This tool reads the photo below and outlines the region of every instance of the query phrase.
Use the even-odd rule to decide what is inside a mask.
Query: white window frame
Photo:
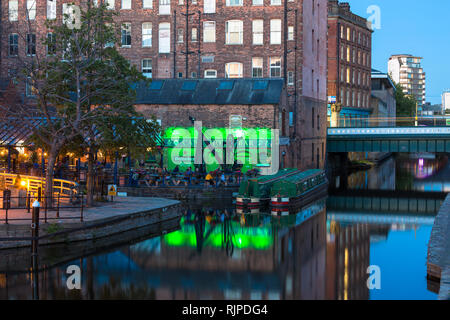
[[[170,23],[166,22],[159,23],[158,41],[159,46],[158,51],[160,53],[170,53],[171,47],[171,40],[170,42],[171,35],[170,33],[171,27]]]
[[[208,69],[204,71],[204,78],[217,78],[217,70],[213,69]],[[208,75],[208,73],[212,73],[211,72],[215,74],[213,75]]]
[[[141,62],[141,71],[144,76],[150,79],[152,78],[153,68],[153,63],[151,58],[143,58]],[[144,67],[144,62],[147,62],[150,61],[150,72],[144,72],[145,69],[148,69],[148,65],[147,67]],[[149,76],[147,75],[148,73],[149,75]]]
[[[131,22],[123,22],[121,26],[121,47],[124,48],[130,48],[131,46],[132,41],[131,28]],[[130,40],[130,43],[128,44],[123,44],[123,31],[128,31]]]
[[[252,78],[263,78],[264,76],[264,59],[261,57],[253,57],[252,60]],[[255,77],[254,72],[256,68],[257,68],[261,70],[261,74],[260,76],[256,76]],[[259,65],[255,64],[255,61],[261,62],[261,64]]]
[[[50,20],[54,20],[56,19],[57,5],[56,0],[47,0],[47,19]]]
[[[239,62],[230,62],[225,64],[225,77],[228,78],[242,78],[243,76],[243,64]],[[238,71],[237,76],[230,76],[230,70],[232,66],[233,65],[237,66]]]
[[[194,27],[194,28],[191,29],[191,41],[193,42],[197,42],[198,40],[198,29]]]
[[[116,9],[115,8],[115,0],[105,0],[106,6],[107,4],[107,9],[112,10]]]
[[[252,21],[252,39],[253,45],[263,45],[264,43],[264,20],[260,19],[258,19]]]
[[[286,40],[291,41],[293,41],[295,39],[295,35],[294,26],[288,26],[288,39]]]
[[[132,0],[121,0],[121,9],[124,10],[131,10],[132,8]]]
[[[229,45],[242,45],[243,43],[243,21],[241,20],[227,20],[225,26],[226,40],[226,44]],[[238,37],[237,42],[234,42],[232,38],[234,38],[232,36],[237,34]],[[236,30],[230,31],[230,29],[237,29],[237,32]]]
[[[264,4],[264,0],[252,0],[252,6],[263,6]]]
[[[204,21],[203,24],[203,42],[206,43],[215,43],[216,41],[216,22],[214,21]],[[208,35],[211,36],[213,36],[213,40],[209,39]]]
[[[152,9],[153,7],[153,0],[143,0],[143,9]]]
[[[143,23],[142,24],[142,47],[152,47],[152,28],[153,26],[151,22],[145,22]],[[149,44],[145,44],[145,41],[148,41],[149,39]],[[145,27],[147,28],[144,28]]]
[[[171,9],[170,0],[159,0],[159,15],[170,15],[171,13]]]
[[[18,21],[18,0],[10,0],[8,4],[9,20],[10,21]]]
[[[35,20],[36,18],[36,1],[38,0],[27,0],[26,3],[26,11],[27,19],[30,20]]]
[[[292,86],[294,85],[294,72],[292,71],[288,71],[287,84],[287,85]]]
[[[243,6],[243,0],[226,0],[226,6]]]
[[[271,19],[270,22],[270,44],[273,45],[277,45],[281,44],[282,23],[281,20],[281,19]]]
[[[281,6],[281,0],[271,0],[271,4],[269,5],[274,6]]]
[[[215,13],[216,11],[216,0],[204,0],[204,6],[203,4],[205,14],[210,13]]]
[[[269,75],[272,79],[272,77],[276,78],[280,78],[282,76],[281,73],[281,57],[270,57],[269,64],[269,68],[270,70]],[[272,75],[272,70],[279,70],[279,75]],[[276,62],[274,61],[279,61],[279,66],[272,66],[273,62]]]

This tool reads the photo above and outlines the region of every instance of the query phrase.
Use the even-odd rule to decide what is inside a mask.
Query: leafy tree
[[[139,74],[135,67],[130,66],[129,62],[120,55],[115,47],[119,34],[120,26],[115,26],[114,17],[118,14],[112,10],[108,10],[106,4],[100,4],[97,8],[89,1],[80,5],[78,11],[74,5],[64,15],[64,24],[55,20],[46,22],[46,27],[54,35],[50,38],[41,39],[43,46],[51,49],[50,54],[44,50],[30,56],[18,56],[23,66],[17,80],[31,88],[34,96],[32,107],[28,101],[19,106],[15,105],[8,108],[8,112],[22,117],[26,121],[37,117],[41,119],[41,124],[33,129],[34,137],[48,153],[48,165],[46,173],[46,196],[52,198],[54,165],[59,153],[71,143],[79,141],[87,148],[90,155],[94,154],[95,150],[93,137],[100,135],[99,130],[108,126],[111,121],[118,121],[137,116],[133,105],[135,92],[130,84],[139,81]],[[25,34],[32,33],[33,26],[29,24]]]
[[[400,84],[395,84],[396,92],[395,91],[396,108],[397,126],[414,126],[416,113],[416,100],[413,96],[405,95],[402,88]]]

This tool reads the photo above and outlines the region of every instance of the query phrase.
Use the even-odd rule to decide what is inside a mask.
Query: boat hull
[[[301,206],[303,206],[309,203],[326,195],[328,190],[328,182],[325,182],[300,195],[293,197],[275,197],[271,198],[270,204],[271,208],[280,209]]]

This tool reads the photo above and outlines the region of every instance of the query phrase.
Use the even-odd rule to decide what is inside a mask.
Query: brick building
[[[323,167],[325,156],[326,122],[327,44],[327,0],[107,0],[110,8],[118,11],[117,21],[122,25],[121,38],[118,46],[119,52],[147,76],[153,78],[284,78],[288,103],[279,113],[282,135],[291,147],[293,161],[286,165],[302,168]],[[13,76],[18,70],[18,56],[32,55],[47,50],[39,41],[49,33],[45,26],[45,19],[62,19],[62,13],[68,0],[2,0],[1,77]],[[25,37],[17,36],[27,23],[27,11],[30,24],[35,33]]]
[[[331,126],[365,126],[371,113],[370,105],[371,87],[371,44],[372,32],[369,21],[351,12],[349,3],[339,3],[338,0],[330,0],[328,3],[328,23],[329,27],[328,42],[328,90],[329,102],[333,105],[329,107],[329,115],[331,112]]]

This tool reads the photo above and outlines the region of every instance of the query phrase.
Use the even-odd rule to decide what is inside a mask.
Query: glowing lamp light
[[[23,180],[20,182],[21,186],[25,187],[27,184],[28,183],[24,180]]]
[[[424,166],[424,159],[419,159],[419,166],[422,167]]]

